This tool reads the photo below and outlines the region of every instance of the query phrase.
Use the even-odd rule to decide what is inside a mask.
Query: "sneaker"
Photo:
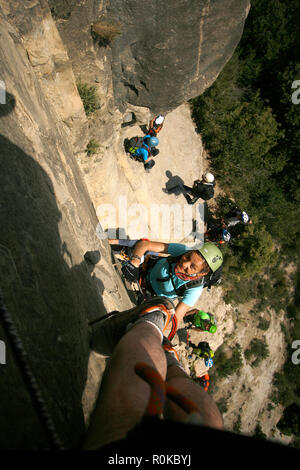
[[[171,300],[164,297],[154,297],[137,306],[136,306],[129,310],[121,312],[117,311],[107,317],[105,316],[102,323],[100,319],[99,325],[92,335],[91,344],[91,348],[97,352],[105,356],[111,356],[115,347],[124,334],[136,323],[142,320],[150,322],[161,332],[162,336],[168,325],[172,319],[175,313],[175,308],[173,303]],[[148,315],[147,320],[143,318]]]

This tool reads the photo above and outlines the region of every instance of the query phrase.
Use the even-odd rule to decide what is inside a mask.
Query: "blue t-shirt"
[[[140,156],[142,157],[145,162],[149,157],[148,149],[150,149],[150,147],[146,144],[145,140],[151,137],[149,134],[145,136],[143,140],[143,145],[147,148],[141,148],[143,147],[138,148],[135,152],[135,155]]]
[[[155,293],[159,296],[164,296],[170,298],[176,298],[178,297],[174,288],[178,288],[184,284],[188,283],[190,281],[179,279],[174,272],[175,263],[169,264],[166,258],[160,258],[155,264],[147,277]],[[201,295],[203,287],[202,286],[198,286],[186,290],[181,300],[190,307],[193,307]],[[178,256],[183,254],[192,249],[182,244],[174,243],[170,243],[168,246],[168,253],[172,256]],[[168,277],[170,272],[172,280],[170,279],[166,281],[160,281],[157,279],[163,279]]]
[[[138,148],[135,152],[135,155],[140,156],[142,157],[145,162],[149,157],[148,152],[146,149],[142,148]]]

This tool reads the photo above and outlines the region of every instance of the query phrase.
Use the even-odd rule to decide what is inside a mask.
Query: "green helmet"
[[[215,325],[211,325],[209,329],[210,334],[211,333],[215,333],[217,330],[217,326]]]
[[[195,315],[195,317],[197,317],[202,320],[209,320],[211,319],[211,315],[210,314],[205,312],[201,310],[199,310]]]
[[[214,272],[222,265],[223,261],[223,257],[222,253],[218,247],[215,244],[211,243],[204,243],[202,247],[197,249],[198,250],[205,260],[212,271]]]

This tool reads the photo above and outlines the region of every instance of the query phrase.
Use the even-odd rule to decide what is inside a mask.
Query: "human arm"
[[[157,253],[168,254],[168,248],[169,244],[167,243],[151,241],[152,240],[140,240],[135,246],[133,251],[133,258],[131,262],[134,266],[138,267],[140,263],[140,258],[148,251],[152,251]],[[135,255],[136,258],[134,258]]]
[[[184,316],[189,315],[193,313],[195,313],[199,310],[193,309],[191,311],[191,307],[183,302],[182,300],[181,302],[179,302],[175,309],[175,314],[177,319],[178,325],[179,325],[182,320],[183,320]]]
[[[136,244],[133,250],[130,261],[129,261],[123,265],[122,270],[123,274],[128,281],[131,282],[137,281],[139,277],[139,267],[142,262],[142,258],[145,254],[145,253],[149,251],[153,251],[157,253],[168,253],[168,244],[160,242],[154,242],[146,240],[139,240]]]
[[[195,196],[192,198],[188,195],[186,193],[185,197],[187,200],[188,204],[192,204],[196,203],[196,202],[199,198],[199,196]]]
[[[156,118],[155,116],[150,122],[149,125],[149,129],[152,129],[154,124],[154,122]]]
[[[197,313],[200,310],[194,307],[197,303],[202,293],[203,288],[201,284],[200,286],[189,288],[185,291],[181,301],[178,304],[175,311],[178,322],[182,321],[183,317],[187,316],[189,317]]]
[[[194,330],[192,331],[202,332],[202,334],[204,330],[200,328],[193,325],[189,327],[191,328],[190,329]]]

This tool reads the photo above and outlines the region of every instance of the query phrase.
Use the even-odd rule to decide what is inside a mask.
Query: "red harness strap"
[[[172,319],[172,328],[170,333],[168,337],[168,338],[171,342],[176,333],[177,329],[178,323],[176,315],[174,315]]]

